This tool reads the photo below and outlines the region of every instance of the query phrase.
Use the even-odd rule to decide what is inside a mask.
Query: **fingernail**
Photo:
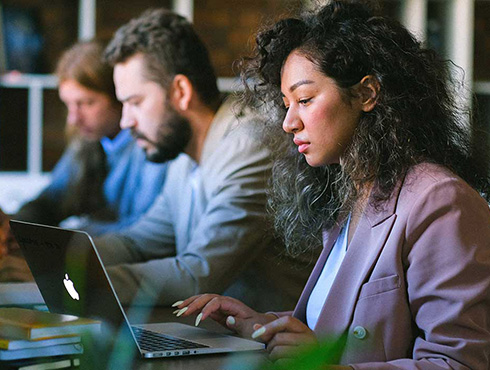
[[[201,312],[196,318],[195,323],[196,328],[199,324],[201,320],[203,314]]]
[[[234,317],[232,316],[228,316],[226,320],[227,325],[231,326],[235,325],[236,321]]]
[[[251,336],[254,340],[255,339],[260,336],[264,334],[266,330],[266,328],[264,327],[262,327],[260,328],[254,332],[253,332]]]
[[[177,314],[181,309],[176,309],[178,310],[173,311],[173,314]]]
[[[173,306],[170,307],[174,307],[178,306],[184,302],[185,301],[178,300],[180,301],[178,301],[171,305]]]
[[[178,317],[180,316],[188,310],[188,307],[185,307],[180,310],[179,311],[176,315]]]

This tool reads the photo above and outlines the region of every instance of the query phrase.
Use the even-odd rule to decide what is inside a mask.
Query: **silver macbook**
[[[124,333],[134,342],[142,357],[148,358],[174,356],[180,356],[227,352],[258,350],[263,349],[264,345],[254,341],[223,334],[213,333],[207,330],[175,322],[155,323],[139,325],[131,325],[117,296],[91,237],[84,232],[12,220],[10,225],[48,308],[52,312],[95,318],[101,320],[105,331]]]

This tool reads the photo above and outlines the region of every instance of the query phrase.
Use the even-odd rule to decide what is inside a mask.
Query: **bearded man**
[[[150,161],[161,162],[170,160],[165,184],[161,194],[147,214],[126,231],[96,239],[95,243],[104,262],[116,291],[123,303],[170,305],[176,301],[192,295],[206,292],[223,293],[243,300],[254,308],[292,309],[311,269],[309,262],[283,255],[283,245],[273,237],[266,218],[266,188],[272,165],[268,150],[261,143],[256,131],[257,119],[249,112],[239,111],[230,99],[223,99],[217,87],[216,79],[206,48],[186,19],[165,9],[155,9],[144,13],[119,29],[106,49],[105,58],[113,67],[117,98],[123,105],[121,127],[130,129]]]

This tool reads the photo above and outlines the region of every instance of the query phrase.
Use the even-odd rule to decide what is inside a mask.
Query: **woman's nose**
[[[291,107],[288,108],[288,109],[282,125],[283,130],[287,133],[294,133],[300,130],[302,126],[301,121],[299,117],[295,108]]]

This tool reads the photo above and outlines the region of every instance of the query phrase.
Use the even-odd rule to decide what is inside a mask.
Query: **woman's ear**
[[[190,104],[193,92],[193,86],[187,76],[181,74],[177,74],[174,78],[171,86],[170,93],[171,101],[174,107],[177,111],[184,112],[188,109]]]
[[[378,80],[375,76],[371,75],[366,75],[368,76],[363,77],[359,84],[358,89],[361,107],[362,111],[369,112],[374,109],[375,105],[376,105],[379,94],[380,84]]]

